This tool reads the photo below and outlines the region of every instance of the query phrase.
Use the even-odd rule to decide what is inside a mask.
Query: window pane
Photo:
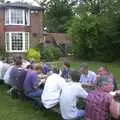
[[[5,12],[5,21],[6,19],[5,23],[8,24],[9,24],[9,12],[8,8]]]
[[[23,38],[22,33],[12,33],[12,39],[11,37],[12,43],[12,50],[19,50],[17,51],[21,50],[19,51],[23,50]]]
[[[11,24],[23,24],[23,10],[17,9],[11,9]]]
[[[25,50],[28,50],[29,48],[29,33],[27,31],[25,34]]]
[[[10,49],[9,37],[9,33],[5,33],[5,39],[6,51],[9,51]]]

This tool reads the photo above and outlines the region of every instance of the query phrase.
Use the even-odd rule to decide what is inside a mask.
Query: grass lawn
[[[6,86],[4,85],[0,85],[0,119],[3,120],[61,120],[60,115],[59,117],[56,113],[52,112],[47,112],[35,109],[30,103],[23,101],[22,101],[18,99],[13,99],[6,94],[7,90],[8,90]],[[119,86],[120,88],[120,75],[119,70],[120,72],[119,68],[120,69],[119,65],[120,65],[119,63],[105,63],[105,65],[107,65],[115,76],[116,76],[117,80],[118,80]],[[88,62],[89,64],[90,69],[96,71],[102,64],[103,66],[103,63],[97,62]],[[77,69],[79,69],[80,63],[83,61],[77,62],[79,61],[75,61],[71,63],[72,68]]]
[[[29,102],[22,101],[18,99],[13,99],[9,96],[7,94],[7,90],[8,90],[6,86],[4,85],[0,85],[0,119],[3,120],[61,120],[60,115],[59,117],[56,113],[52,112],[49,111],[49,112],[42,111],[34,108]]]

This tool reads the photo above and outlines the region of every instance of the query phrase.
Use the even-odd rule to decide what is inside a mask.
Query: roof
[[[7,2],[9,3],[4,3],[0,4],[0,8],[21,8],[35,10],[40,10],[38,11],[45,10],[41,7],[39,7],[37,6],[31,5],[25,2],[26,3],[22,2],[13,2],[15,3]]]
[[[46,40],[49,41],[53,41],[54,40],[58,43],[63,44],[61,43],[66,44],[70,44],[72,40],[71,39],[69,36],[64,33],[47,33]]]

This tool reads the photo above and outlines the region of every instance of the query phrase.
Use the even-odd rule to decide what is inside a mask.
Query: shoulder
[[[96,73],[92,71],[88,71],[89,76],[90,75],[92,75],[96,76]]]
[[[26,73],[30,76],[36,76],[38,74],[34,71],[31,71],[31,70]]]
[[[71,85],[75,88],[82,88],[82,87],[81,83],[75,82],[71,82]]]

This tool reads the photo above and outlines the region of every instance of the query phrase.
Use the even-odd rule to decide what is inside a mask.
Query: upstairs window
[[[30,17],[29,10],[17,9],[6,9],[5,14],[5,24],[8,25],[29,25],[30,21],[29,23],[30,20]]]

